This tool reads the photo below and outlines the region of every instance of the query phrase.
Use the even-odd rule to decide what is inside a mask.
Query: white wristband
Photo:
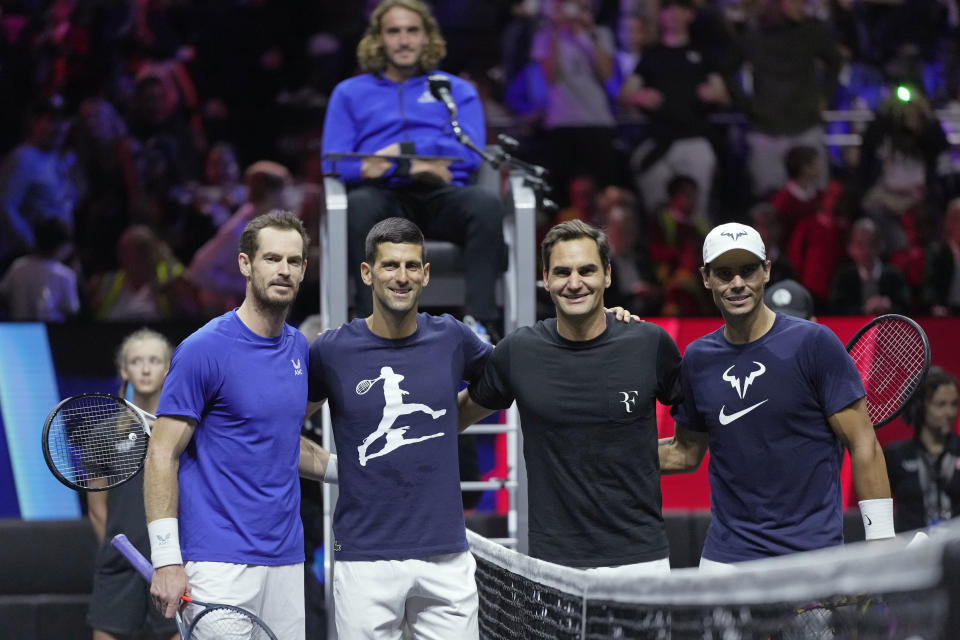
[[[890,538],[895,536],[893,517],[893,501],[889,498],[859,500],[859,506],[864,526],[866,540]]]
[[[338,484],[338,470],[337,455],[330,453],[323,478],[323,482],[334,485]]]
[[[151,560],[154,568],[176,564],[183,564],[179,542],[178,525],[178,518],[161,518],[148,523],[147,527],[151,548]]]

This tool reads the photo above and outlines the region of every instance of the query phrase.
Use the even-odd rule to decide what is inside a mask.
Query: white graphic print
[[[762,376],[765,372],[765,366],[761,363],[753,361],[759,368],[748,375],[745,380],[741,390],[741,383],[738,377],[730,375],[730,371],[736,366],[734,364],[726,370],[722,376],[723,380],[728,381],[736,391],[741,399],[744,399],[748,388],[752,383],[756,377]]]
[[[632,413],[635,408],[636,408],[639,396],[639,392],[635,389],[630,391],[625,391],[617,392],[623,397],[620,401],[624,406],[627,413]]]
[[[294,375],[304,375],[301,367],[301,363],[300,359],[294,360],[291,359],[291,363],[293,364],[294,370]]]
[[[402,446],[412,444],[444,435],[442,432],[416,438],[405,438],[404,434],[410,429],[410,425],[394,428],[393,425],[399,417],[413,413],[425,413],[430,415],[434,420],[446,414],[446,409],[435,411],[426,405],[418,403],[405,403],[402,398],[410,392],[400,389],[400,383],[405,377],[389,367],[381,367],[380,377],[370,381],[362,381],[357,386],[357,395],[364,395],[375,382],[383,380],[384,403],[383,416],[375,431],[367,436],[358,448],[360,465],[365,467],[368,460],[385,455]],[[386,440],[381,450],[371,454],[367,454],[369,447],[382,437]]]
[[[766,370],[765,366],[761,362],[753,361],[758,368],[748,374],[742,383],[739,377],[730,374],[736,365],[729,367],[722,375],[722,379],[730,384],[737,393],[741,400],[745,398],[748,389],[755,379],[764,374]],[[769,400],[769,398],[731,414],[727,414],[725,405],[722,406],[718,416],[718,419],[721,425],[727,425],[746,415]]]

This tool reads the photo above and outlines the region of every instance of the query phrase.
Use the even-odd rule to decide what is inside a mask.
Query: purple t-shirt
[[[678,426],[708,433],[710,453],[711,522],[703,549],[703,558],[728,563],[834,546],[842,543],[842,499],[840,481],[843,448],[826,419],[865,395],[858,371],[836,335],[827,327],[778,313],[772,328],[758,340],[745,344],[732,344],[725,339],[722,328],[689,344],[680,367],[684,402],[672,411]]]
[[[477,379],[492,348],[450,315],[436,316],[420,313],[416,333],[399,340],[381,338],[370,331],[364,319],[358,319],[335,330],[322,333],[310,347],[309,385],[311,402],[328,399],[338,456],[339,492],[334,518],[335,549],[338,560],[396,560],[467,551],[459,477],[458,453],[457,396],[461,381]]]
[[[233,310],[211,321],[183,341],[175,351],[156,414],[196,419],[195,433],[179,459],[179,520],[181,549],[184,561],[211,561],[261,565],[280,565],[304,562],[303,530],[299,514],[299,435],[306,407],[308,346],[303,334],[286,324],[279,337],[262,337],[248,329]]]

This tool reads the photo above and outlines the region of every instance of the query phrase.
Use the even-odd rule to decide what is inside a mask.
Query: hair
[[[556,225],[549,230],[541,242],[541,259],[545,270],[549,269],[550,256],[555,245],[559,242],[571,241],[583,238],[588,238],[595,241],[600,257],[602,266],[605,271],[610,264],[610,256],[611,250],[608,238],[602,230],[578,219],[573,219]]]
[[[808,166],[818,158],[818,153],[816,149],[811,146],[803,145],[798,145],[790,148],[785,156],[784,163],[787,175],[791,179],[795,178],[800,175],[804,168]]]
[[[424,237],[422,232],[416,224],[405,218],[397,217],[391,217],[377,223],[369,232],[365,241],[365,261],[372,266],[376,259],[379,245],[383,243],[391,243],[400,244],[404,243],[421,245],[421,260],[426,263],[426,252],[424,246]]]
[[[422,20],[427,40],[418,62],[424,73],[437,69],[441,60],[446,56],[446,45],[437,22],[426,4],[420,0],[382,0],[373,11],[365,34],[357,46],[357,55],[359,66],[366,72],[383,72],[387,67],[387,59],[381,41],[382,20],[384,15],[393,8],[401,8],[417,14]]]
[[[126,336],[118,348],[115,355],[115,363],[118,373],[124,365],[129,350],[132,344],[139,341],[151,339],[159,340],[165,346],[165,355],[168,365],[172,355],[173,347],[170,341],[163,335],[156,331],[149,328],[143,327]],[[118,395],[125,398],[129,387],[129,382],[124,379],[121,384]]]
[[[919,435],[920,429],[923,425],[927,403],[931,400],[935,392],[942,386],[952,385],[960,391],[960,385],[956,377],[940,366],[934,365],[929,370],[923,382],[912,397],[903,414],[903,420],[915,430],[915,436]]]
[[[266,228],[273,228],[283,230],[291,229],[297,231],[301,236],[303,244],[302,254],[304,258],[308,255],[309,237],[300,219],[294,214],[288,211],[280,210],[275,210],[256,217],[245,226],[241,234],[239,246],[239,252],[247,255],[251,261],[255,258],[259,245],[259,232]]]
[[[699,189],[699,184],[690,176],[683,174],[677,174],[668,181],[666,188],[667,195],[672,198],[675,195],[682,189],[692,188],[693,189]]]

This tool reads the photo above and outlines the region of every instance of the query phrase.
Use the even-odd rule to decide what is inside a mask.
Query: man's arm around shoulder
[[[684,473],[692,473],[698,469],[708,448],[708,438],[707,434],[691,430],[676,425],[673,437],[658,439],[658,452],[660,464],[661,474],[666,475]]]

